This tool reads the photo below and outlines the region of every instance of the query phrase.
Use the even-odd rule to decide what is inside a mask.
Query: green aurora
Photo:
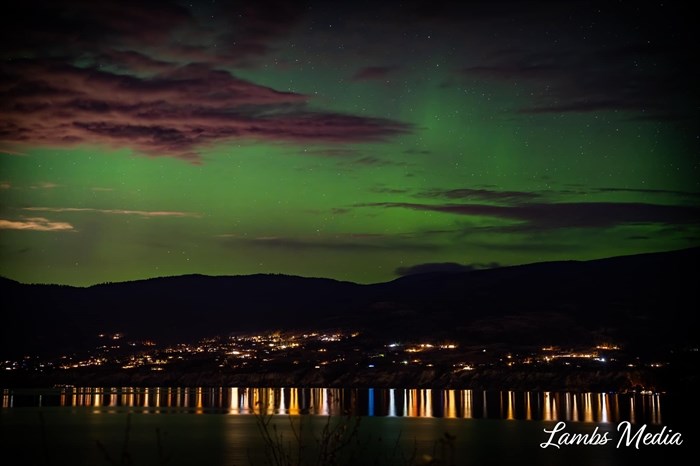
[[[313,4],[293,15],[277,16],[251,9],[249,19],[268,31],[251,38],[266,46],[254,53],[241,51],[227,62],[217,54],[207,66],[261,88],[287,93],[298,102],[242,104],[236,111],[250,120],[247,134],[229,133],[186,146],[187,155],[151,143],[150,135],[117,137],[96,131],[94,141],[84,135],[65,143],[38,128],[43,124],[26,117],[27,82],[37,82],[32,66],[59,57],[79,72],[98,70],[95,51],[75,40],[58,51],[38,33],[3,46],[0,152],[0,275],[19,281],[79,285],[195,273],[214,275],[273,273],[328,277],[365,283],[390,280],[413,265],[455,263],[477,268],[552,260],[587,259],[698,246],[700,242],[700,169],[694,53],[678,49],[692,34],[682,11],[598,12],[598,4],[576,4],[580,14],[572,19],[563,6],[548,5],[544,17],[496,2],[503,14],[473,2],[479,14],[460,8],[427,15],[422,9],[385,9],[347,5],[336,10]],[[167,41],[147,36],[123,43],[114,33],[94,42],[104,50],[131,50],[180,68],[196,60],[167,50],[176,34],[170,29]],[[186,9],[190,23],[178,23],[177,41],[192,40],[209,51],[221,46],[209,36],[187,35],[211,13],[210,30],[224,30],[228,17],[208,3]],[[260,132],[255,121],[269,122],[271,114],[276,122],[300,115],[342,115],[351,118],[320,125],[334,134]],[[156,72],[146,67],[123,70],[105,60],[98,72],[155,81]],[[32,13],[19,9],[14,13],[20,24],[45,24]],[[379,125],[381,132],[354,137],[354,124]],[[104,98],[113,114],[128,112],[97,91],[89,99]],[[85,111],[74,118],[106,121],[105,112]],[[106,21],[99,11],[85,8],[83,19]],[[660,41],[663,45],[642,50],[633,46]],[[83,2],[64,2],[66,8],[84,8]],[[29,138],[22,137],[22,126],[32,125]],[[134,125],[149,126],[130,113]],[[601,52],[616,51],[615,61]],[[62,82],[48,73],[47,83]],[[652,17],[660,27],[643,24]],[[662,39],[671,28],[679,33]]]

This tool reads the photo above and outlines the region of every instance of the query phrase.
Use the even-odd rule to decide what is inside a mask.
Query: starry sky
[[[466,270],[550,260],[587,259],[698,246],[700,242],[700,139],[697,50],[698,36],[691,10],[678,2],[442,2],[348,2],[105,0],[22,1],[4,6],[0,46],[0,275],[23,282],[81,285],[192,273],[215,275],[282,273],[372,283],[426,270]]]

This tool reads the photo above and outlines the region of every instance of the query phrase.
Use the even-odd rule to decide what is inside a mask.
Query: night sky
[[[700,132],[696,14],[677,2],[310,2],[175,2],[155,0],[104,1],[80,0],[40,2],[21,0],[3,6],[0,51],[0,275],[20,281],[80,285],[191,273],[216,275],[282,273],[376,283],[421,270],[484,268],[548,260],[587,259],[681,248],[700,245]]]

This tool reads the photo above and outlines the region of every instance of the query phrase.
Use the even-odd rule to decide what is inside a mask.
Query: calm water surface
[[[51,390],[3,390],[0,414],[0,447],[11,461],[2,464],[66,464],[107,465],[111,464],[226,465],[265,464],[265,451],[270,451],[259,431],[261,419],[269,419],[271,429],[285,447],[296,446],[293,433],[301,428],[301,441],[310,460],[312,456],[325,426],[350,433],[359,417],[357,435],[340,454],[345,464],[367,464],[388,465],[423,464],[429,457],[442,459],[444,464],[521,464],[566,465],[669,464],[696,446],[697,430],[690,418],[697,408],[662,394],[637,394],[407,389],[248,388],[121,388],[70,388]],[[619,434],[616,429],[620,421],[630,421],[635,431],[643,426],[651,433],[664,429],[683,432],[684,445],[615,448]],[[574,433],[608,432],[613,441],[603,446],[582,445],[543,449],[538,446],[550,436],[542,431],[553,427],[559,420],[567,423],[566,431]]]

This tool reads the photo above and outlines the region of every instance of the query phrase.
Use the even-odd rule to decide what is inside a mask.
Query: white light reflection
[[[393,417],[397,416],[396,415],[395,388],[394,390],[393,388],[389,390],[389,409],[388,416]]]
[[[279,408],[277,412],[279,414],[287,414],[287,410],[285,398],[284,388],[280,388],[280,401]]]
[[[605,392],[600,396],[601,410],[600,422],[604,423],[608,423],[610,422],[609,417],[609,401],[608,396]]]

